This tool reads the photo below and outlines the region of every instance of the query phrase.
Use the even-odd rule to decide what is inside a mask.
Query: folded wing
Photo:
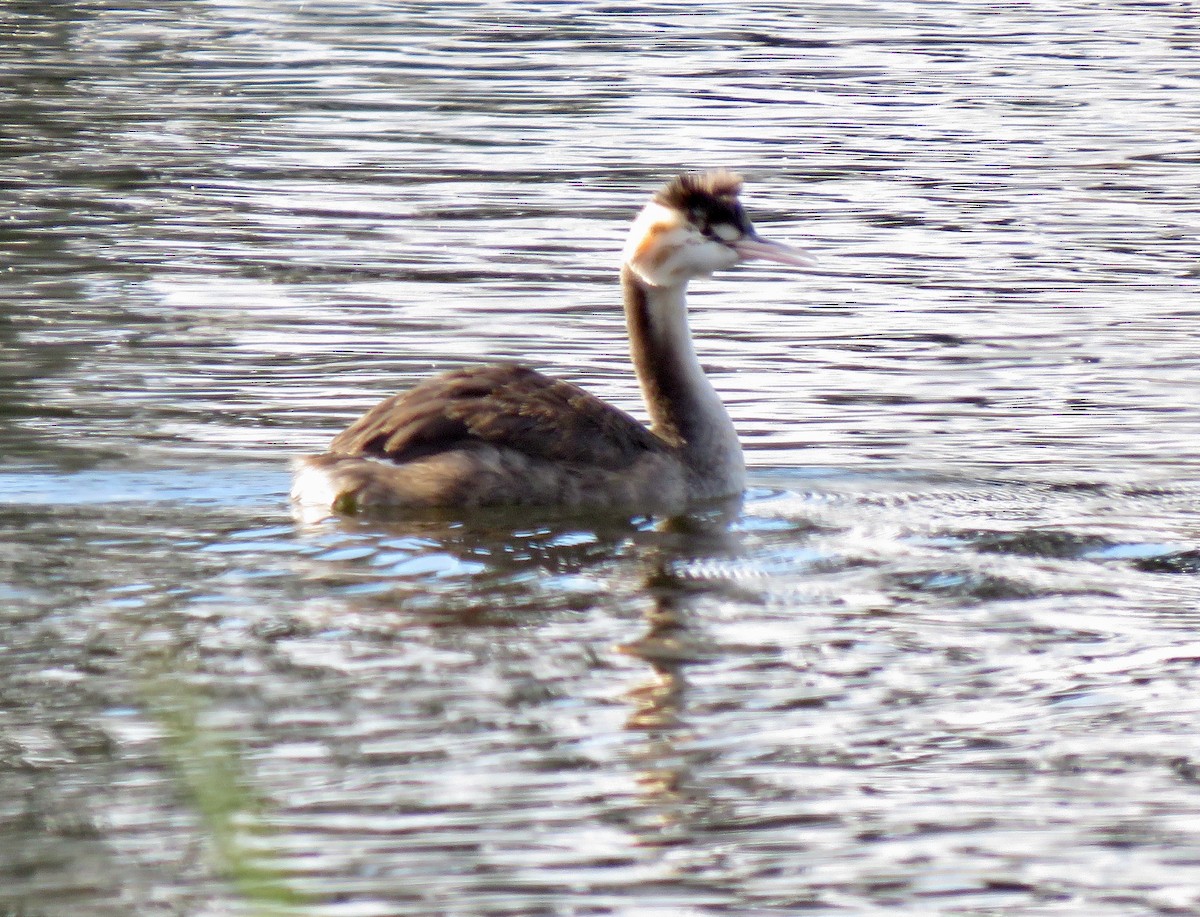
[[[382,401],[333,440],[331,453],[365,456],[399,463],[485,444],[515,450],[528,456],[558,463],[589,465],[616,472],[650,453],[667,451],[669,447],[641,423],[571,383],[550,378],[518,364],[496,364],[453,371],[428,380],[407,392]]]

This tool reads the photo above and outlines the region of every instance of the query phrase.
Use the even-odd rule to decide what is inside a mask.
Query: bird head
[[[739,201],[742,179],[734,173],[722,170],[704,173],[685,173],[671,180],[651,198],[636,219],[623,252],[624,263],[646,284],[657,287],[684,285],[692,278],[707,276],[746,260],[761,259],[797,266],[812,267],[814,261],[798,249],[764,240],[758,235]]]

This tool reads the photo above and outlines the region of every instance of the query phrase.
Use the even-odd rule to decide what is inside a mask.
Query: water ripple
[[[0,453],[0,656],[0,912],[298,912],[318,914],[1085,913],[1093,917],[1196,912],[1195,695],[1200,417],[1189,381],[1197,376],[1198,23],[1189,3],[756,3],[751,10],[707,2],[201,2],[135,6],[98,2],[0,5],[5,215],[0,224]],[[526,360],[636,410],[639,392],[627,364],[614,261],[631,214],[667,174],[716,165],[740,168],[761,232],[815,250],[822,268],[802,277],[758,265],[695,287],[693,321],[703,358],[744,436],[754,484],[744,503],[679,520],[454,519],[297,525],[287,509],[285,456],[315,449],[371,402],[441,368],[490,359]]]

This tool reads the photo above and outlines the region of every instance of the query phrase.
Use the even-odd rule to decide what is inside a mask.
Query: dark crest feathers
[[[681,174],[671,180],[654,195],[657,202],[685,214],[704,231],[715,224],[731,224],[747,232],[752,231],[749,220],[739,202],[738,195],[742,186],[742,177],[726,169],[700,173],[696,172]]]
[[[679,208],[684,210],[699,198],[706,197],[724,199],[727,204],[736,200],[743,183],[741,176],[725,169],[708,172],[683,173],[670,180],[656,195],[656,199],[662,204]]]

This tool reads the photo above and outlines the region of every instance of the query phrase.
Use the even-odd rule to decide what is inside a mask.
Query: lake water
[[[0,458],[0,915],[450,915],[987,914],[1069,915],[1193,914],[1200,907],[1200,9],[1190,2],[695,3],[80,2],[0,5]],[[288,456],[315,450],[371,403],[439,369],[501,357],[530,363],[640,412],[625,348],[614,267],[629,221],[648,193],[677,170],[719,166],[746,174],[746,203],[764,235],[809,248],[821,261],[810,274],[757,264],[693,286],[697,345],[743,436],[752,478],[744,503],[676,520],[595,521],[502,513],[441,521],[296,523],[287,504]]]

